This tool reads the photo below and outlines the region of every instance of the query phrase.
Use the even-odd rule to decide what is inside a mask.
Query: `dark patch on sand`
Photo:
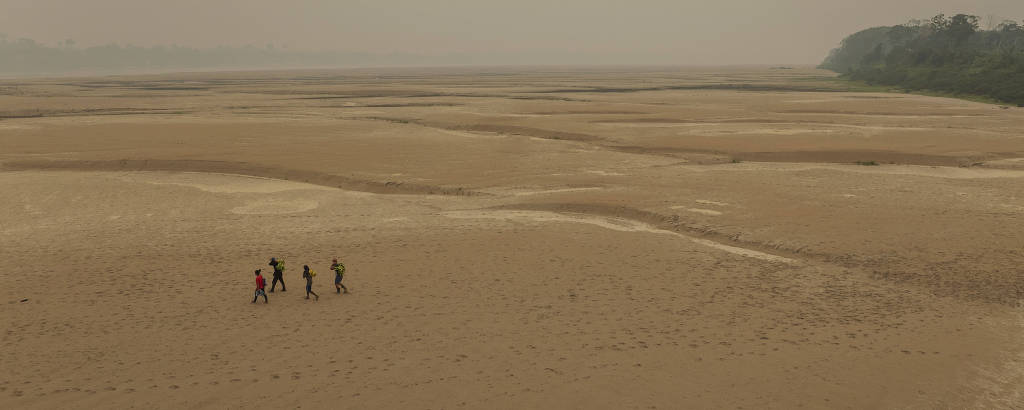
[[[457,187],[444,187],[394,181],[376,181],[347,176],[304,170],[271,167],[242,162],[195,160],[163,160],[126,159],[105,161],[65,160],[27,160],[7,161],[0,164],[0,169],[13,171],[20,170],[63,170],[86,171],[159,171],[202,172],[232,174],[287,180],[347,190],[383,194],[412,194],[465,196],[488,195],[488,194]]]

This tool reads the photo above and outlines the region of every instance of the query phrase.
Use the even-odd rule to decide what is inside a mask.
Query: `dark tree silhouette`
[[[1005,21],[991,30],[979,30],[978,16],[959,14],[949,18],[941,14],[925,22],[914,22],[899,26],[871,28],[849,36],[826,59],[820,67],[839,72],[848,78],[874,84],[900,87],[907,90],[925,90],[987,97],[1024,106],[1024,27],[1015,21]]]

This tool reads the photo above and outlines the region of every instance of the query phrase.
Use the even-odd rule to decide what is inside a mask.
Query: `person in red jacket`
[[[258,297],[262,295],[264,299],[265,303],[269,303],[267,297],[265,289],[265,280],[261,274],[261,270],[255,270],[256,282],[256,287],[252,303],[256,303]]]

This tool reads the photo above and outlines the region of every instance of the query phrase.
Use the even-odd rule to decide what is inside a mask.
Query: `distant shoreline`
[[[652,72],[668,70],[701,70],[714,69],[725,70],[752,69],[779,70],[781,66],[777,64],[730,64],[726,65],[644,64],[595,64],[563,65],[559,64],[543,65],[532,64],[514,65],[497,64],[493,65],[391,65],[375,66],[371,65],[333,66],[246,67],[238,67],[183,69],[154,69],[58,72],[32,73],[0,73],[0,80],[88,78],[109,77],[164,76],[212,74],[267,73],[287,73],[304,72],[321,73],[344,72],[421,72],[425,71],[456,72],[504,71],[511,72],[547,72],[556,71],[607,72],[619,70],[628,70],[632,72]],[[815,70],[815,64],[793,64],[784,66],[786,70]]]

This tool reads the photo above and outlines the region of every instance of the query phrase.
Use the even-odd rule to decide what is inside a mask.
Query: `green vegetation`
[[[927,21],[914,21],[904,25],[870,28],[847,37],[839,48],[833,50],[820,67],[841,73],[843,78],[871,86],[899,87],[904,90],[935,95],[965,97],[980,101],[1010,103],[1024,106],[1024,25],[1011,21],[1006,21],[990,30],[979,30],[977,16],[960,14],[949,18],[939,15]]]
[[[881,165],[878,162],[874,161],[859,161],[855,162],[856,165],[867,166],[877,166]]]

